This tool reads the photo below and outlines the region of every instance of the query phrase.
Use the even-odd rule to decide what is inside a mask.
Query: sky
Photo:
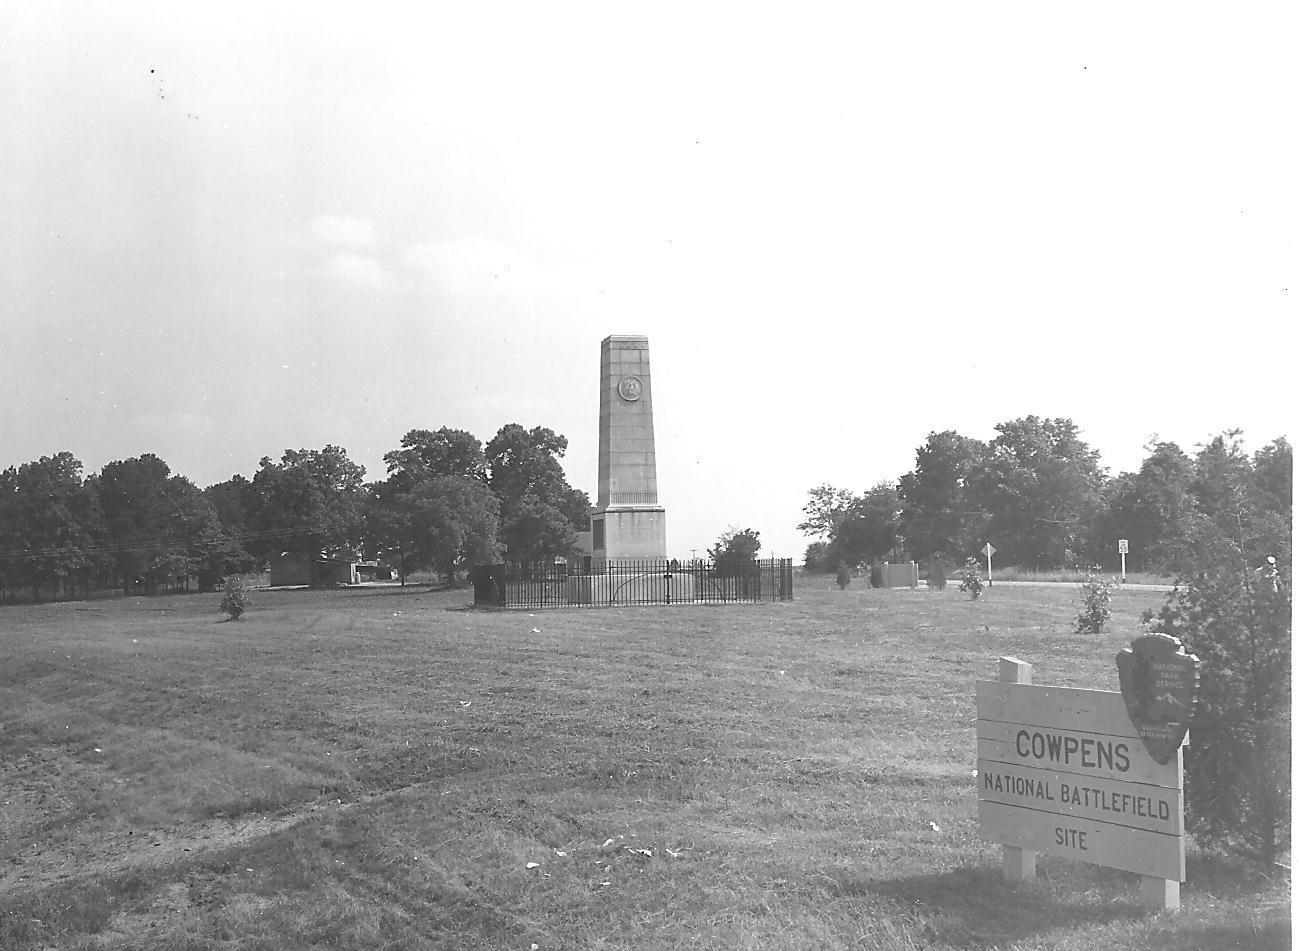
[[[746,5],[37,3],[9,0],[0,18],[0,468],[69,450],[89,471],[149,451],[200,486],[255,472],[261,457],[334,443],[381,479],[384,455],[411,429],[464,428],[486,441],[505,423],[550,427],[570,440],[564,464],[570,483],[596,496],[600,340],[612,333],[649,336],[659,479],[671,555],[704,550],[730,527],[758,529],[766,553],[800,558],[807,542],[796,529],[809,488],[825,482],[858,491],[907,472],[931,430],[992,439],[996,424],[1029,414],[1072,418],[1111,474],[1137,469],[1152,435],[1192,449],[1227,428],[1241,428],[1249,451],[1293,430],[1299,149],[1293,97],[1299,81],[1294,5],[957,3]]]

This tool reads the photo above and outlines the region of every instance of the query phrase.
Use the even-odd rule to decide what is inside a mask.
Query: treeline
[[[541,426],[529,429],[514,423],[503,426],[486,445],[470,433],[456,429],[412,430],[384,457],[388,478],[367,484],[364,467],[349,459],[345,448],[329,445],[320,450],[286,450],[277,462],[265,456],[250,480],[243,475],[200,489],[152,453],[111,463],[83,478],[83,464],[68,451],[0,471],[0,600],[14,600],[21,590],[36,600],[84,597],[91,591],[113,589],[150,593],[194,582],[200,590],[212,590],[227,574],[257,570],[281,552],[311,557],[371,558],[385,561],[402,573],[431,568],[454,581],[456,573],[473,563],[498,559],[531,560],[575,553],[578,531],[586,529],[590,504],[586,493],[569,486],[559,460],[567,449],[567,438]]]
[[[1127,569],[1177,576],[1198,565],[1198,550],[1228,528],[1251,535],[1242,540],[1251,557],[1283,556],[1289,562],[1293,467],[1292,448],[1281,436],[1250,456],[1242,448],[1237,430],[1214,436],[1190,454],[1173,442],[1152,440],[1140,469],[1111,477],[1101,469],[1098,453],[1087,445],[1070,419],[1028,416],[997,425],[997,436],[987,443],[949,431],[931,433],[916,453],[915,467],[895,482],[880,482],[861,495],[825,484],[811,490],[799,530],[818,539],[808,546],[805,561],[811,570],[833,571],[841,564],[851,567],[882,559],[957,562],[978,554],[986,542],[996,547],[996,563],[1035,571],[1089,565],[1118,569],[1117,540],[1128,539]]]

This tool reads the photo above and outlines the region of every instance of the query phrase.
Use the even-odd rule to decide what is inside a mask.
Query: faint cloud
[[[377,244],[377,232],[370,222],[352,217],[336,215],[323,215],[315,217],[308,225],[306,231],[310,239],[319,244],[330,246],[365,247]]]
[[[368,289],[378,289],[390,284],[390,277],[381,264],[375,259],[369,256],[350,252],[338,252],[329,256],[324,263],[325,271],[338,282],[349,287]]]
[[[523,252],[505,243],[477,236],[448,241],[427,242],[413,246],[406,253],[405,260],[408,265],[426,274],[443,289],[456,296],[479,296],[504,292],[527,296],[549,293],[557,288],[559,283],[555,274]]]

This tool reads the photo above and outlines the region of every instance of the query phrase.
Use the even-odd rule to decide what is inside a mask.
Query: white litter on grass
[[[100,748],[96,747],[93,751],[96,753],[101,753],[104,751]]]
[[[782,669],[782,670],[778,671],[780,676],[785,676],[786,672],[786,671]]]
[[[467,707],[471,705],[473,701],[461,701],[459,702],[462,707]]]
[[[530,862],[526,864],[526,869],[534,869],[539,867],[540,863],[534,862]]]
[[[682,853],[665,847],[665,851],[668,856],[673,858],[680,857]]]
[[[531,633],[541,633],[540,629],[533,627],[535,628],[531,629]]]
[[[607,847],[613,844],[615,840],[613,838],[609,838],[602,844],[601,849]]]
[[[929,825],[932,831],[936,832],[940,832],[941,830],[938,824],[932,821],[929,821]]]
[[[607,886],[611,885],[611,881],[602,881],[598,884],[601,886]]]
[[[555,849],[554,852],[557,856],[566,857],[568,853],[566,851]]]
[[[652,857],[653,853],[651,849],[625,847],[625,850],[632,853],[643,855],[647,857]]]

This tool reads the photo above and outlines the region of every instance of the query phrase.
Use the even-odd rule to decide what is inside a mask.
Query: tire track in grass
[[[0,874],[0,893],[15,902],[28,900],[51,888],[84,887],[106,878],[161,869],[252,843],[322,817],[336,818],[431,788],[442,788],[442,794],[463,793],[476,785],[500,782],[503,777],[520,778],[520,773],[508,766],[488,772],[474,772],[465,783],[447,782],[441,777],[361,796],[347,802],[321,798],[284,815],[261,815],[238,819],[213,819],[191,824],[175,832],[136,835],[124,833],[100,839],[102,850],[93,855],[44,852],[38,861],[31,861]],[[545,779],[549,774],[538,772],[533,777],[521,776],[524,781]]]

